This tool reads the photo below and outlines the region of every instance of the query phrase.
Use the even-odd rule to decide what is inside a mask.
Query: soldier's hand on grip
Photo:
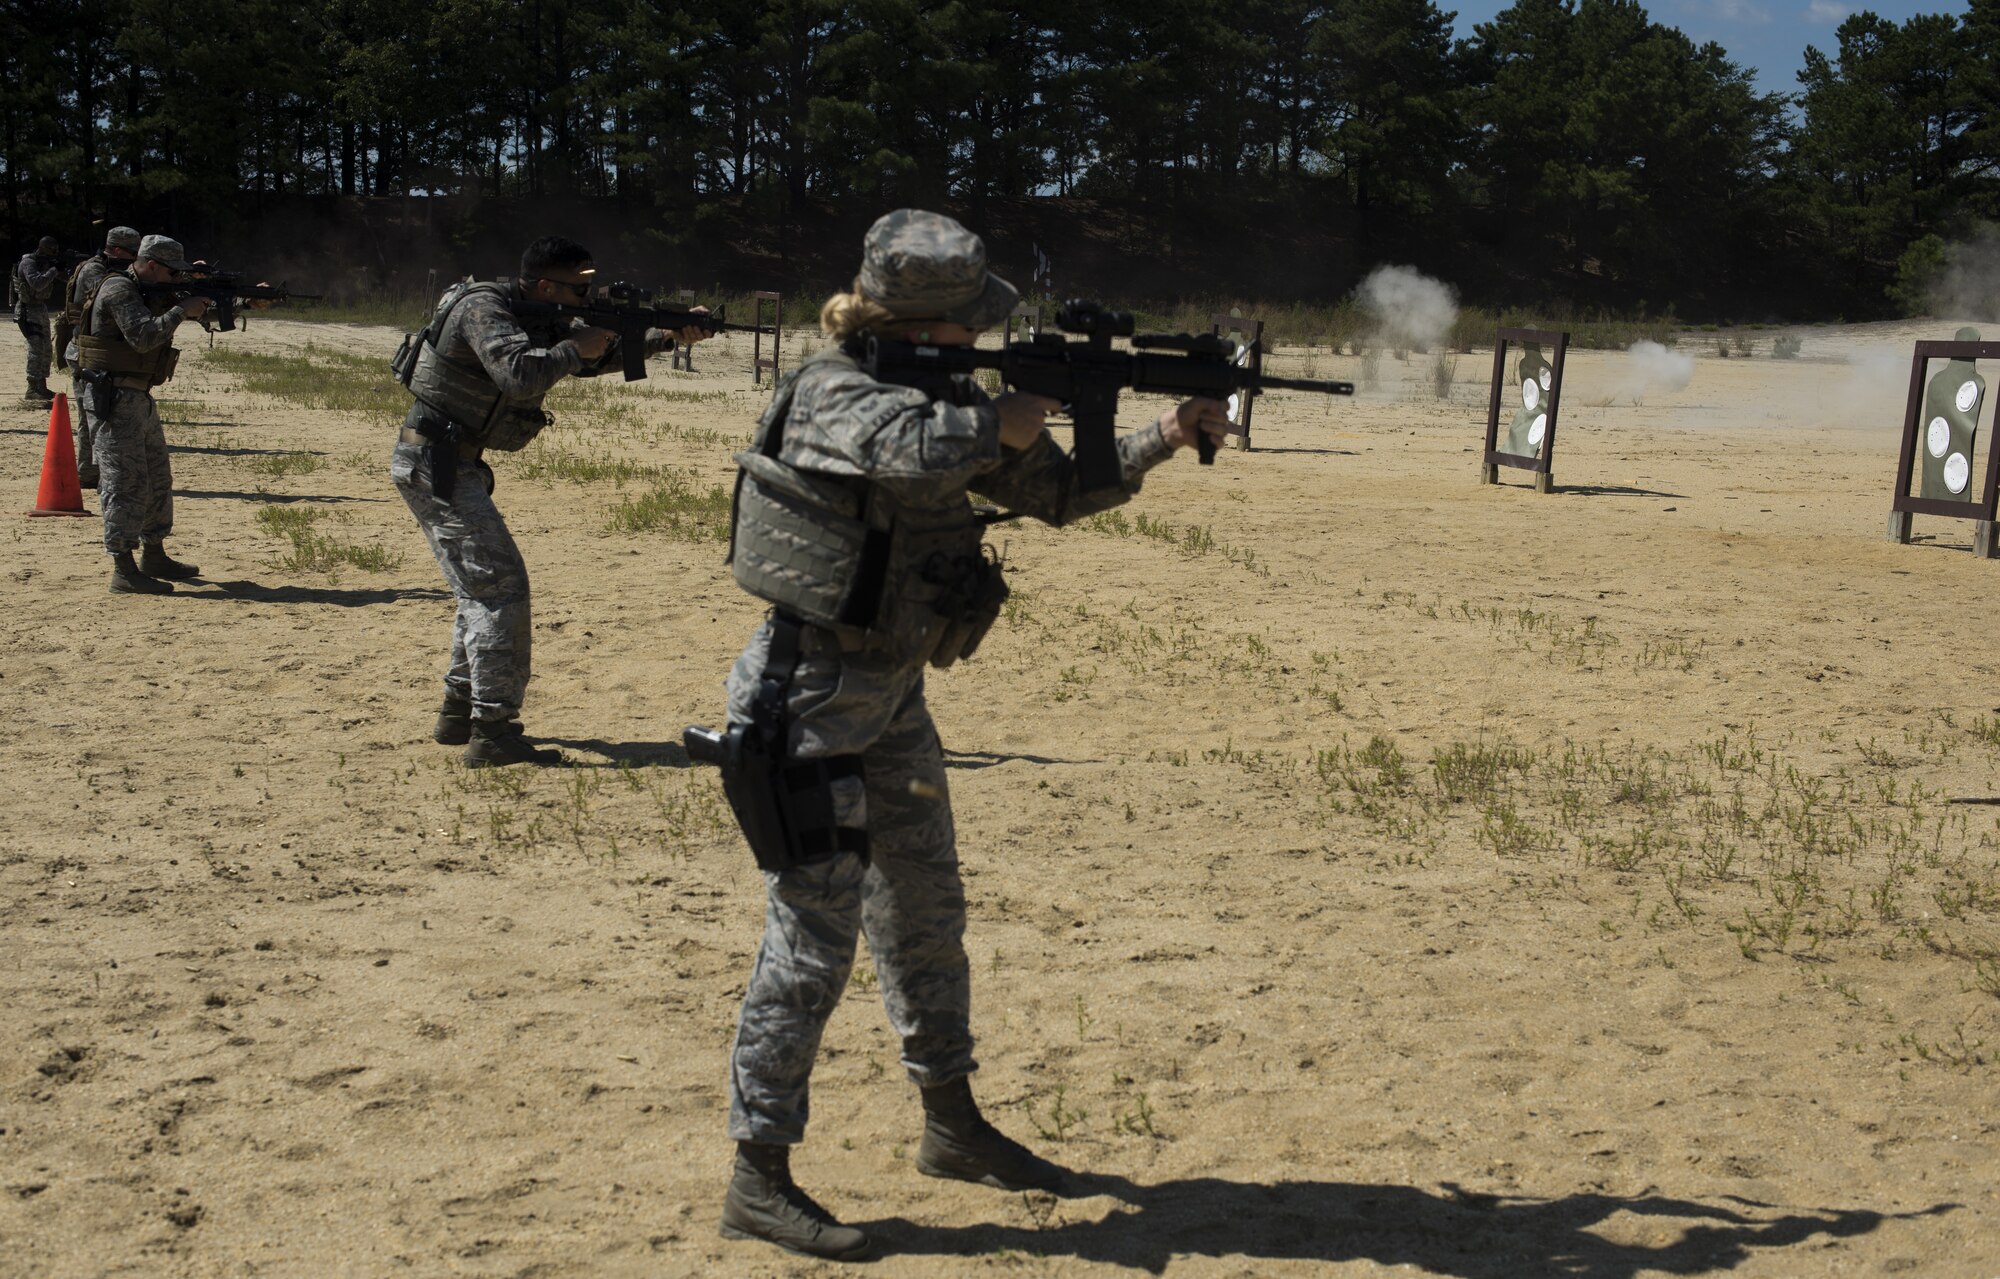
[[[1014,391],[1001,394],[992,401],[1000,416],[1000,436],[1002,445],[1014,449],[1025,449],[1033,445],[1044,430],[1048,415],[1061,407],[1060,401],[1024,392]]]
[[[581,356],[587,361],[593,361],[603,356],[616,336],[614,330],[592,327],[586,327],[571,333],[567,339],[575,346]]]
[[[711,336],[707,330],[699,326],[691,325],[679,329],[674,336],[682,346],[690,346]],[[693,313],[702,314],[710,314],[706,306],[695,306],[688,309]]]
[[[1237,433],[1238,429],[1230,419],[1225,402],[1207,397],[1194,397],[1161,414],[1159,424],[1164,438],[1169,447],[1176,449],[1195,445],[1203,432],[1217,439]]]
[[[178,303],[185,317],[192,320],[198,320],[212,307],[211,299],[203,295],[195,294],[182,299]]]

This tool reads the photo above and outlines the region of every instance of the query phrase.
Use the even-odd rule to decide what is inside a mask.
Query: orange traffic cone
[[[90,516],[90,512],[83,507],[71,434],[71,422],[66,394],[58,393],[51,408],[47,439],[35,508],[27,513],[31,516]]]

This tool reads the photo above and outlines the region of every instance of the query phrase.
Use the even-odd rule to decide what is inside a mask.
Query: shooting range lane
[[[1495,851],[1475,799],[1440,805],[1416,843],[1372,825],[1348,790],[1321,786],[1315,752],[1393,742],[1424,796],[1433,755],[1459,743],[1672,751],[1700,770],[1704,743],[1748,741],[1799,775],[1990,796],[1999,756],[1971,727],[1999,703],[1986,611],[1995,566],[1968,555],[1969,522],[1919,519],[1917,546],[1882,539],[1883,500],[1901,434],[1911,341],[1952,329],[1950,325],[1804,331],[1804,359],[1698,356],[1683,388],[1634,387],[1624,353],[1570,350],[1560,411],[1564,479],[1547,498],[1475,485],[1492,350],[1459,356],[1450,400],[1434,398],[1431,363],[1276,351],[1272,376],[1354,379],[1357,397],[1261,396],[1255,450],[1158,470],[1121,519],[1058,534],[1023,521],[1003,528],[1016,598],[974,661],[932,678],[967,877],[981,1091],[998,1123],[1063,1161],[1121,1179],[1059,1203],[922,1178],[909,1163],[920,1121],[863,958],[827,1036],[801,1178],[884,1243],[875,1276],[973,1275],[1031,1253],[1067,1275],[1440,1274],[1701,1272],[1766,1277],[1895,1272],[1987,1279],[2000,1217],[1991,1064],[1954,1068],[1937,1047],[2000,1036],[1969,966],[1866,916],[1852,937],[1740,945],[1726,925],[1771,912],[1755,843],[1679,917],[1654,859],[1618,872],[1564,847]],[[242,392],[196,334],[163,407],[176,475],[176,546],[206,580],[168,599],[110,597],[92,522],[15,520],[4,584],[0,768],[10,780],[0,936],[0,1237],[29,1274],[356,1273],[643,1275],[816,1270],[715,1237],[724,1179],[723,1060],[762,911],[759,882],[706,774],[680,768],[680,726],[715,721],[723,674],[760,610],[729,581],[719,542],[611,531],[609,512],[655,485],[609,463],[689,468],[694,486],[721,485],[760,405],[747,334],[730,335],[581,411],[558,402],[549,446],[607,463],[583,482],[497,463],[502,502],[535,581],[536,669],[525,721],[581,767],[468,775],[428,739],[449,600],[386,471],[394,415],[305,410]],[[215,348],[386,357],[399,334],[262,317]],[[323,535],[402,556],[382,572],[288,570],[264,511],[312,512]],[[0,480],[24,508],[34,494],[47,412],[0,409]],[[1876,849],[1823,870],[1835,892],[1881,880]],[[1609,806],[1600,833],[1624,839],[1644,809]],[[1903,901],[1911,919],[1939,909],[1921,878]],[[1756,769],[1703,778],[1762,797]],[[1136,426],[1166,402],[1128,397],[1119,420]],[[1994,810],[1968,807],[1974,843]]]

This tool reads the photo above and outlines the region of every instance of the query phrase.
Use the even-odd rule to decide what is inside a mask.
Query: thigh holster
[[[865,859],[869,855],[866,829],[838,824],[833,801],[833,783],[849,778],[866,781],[863,759],[859,754],[808,759],[789,759],[789,724],[783,704],[799,659],[802,623],[782,610],[772,616],[770,649],[748,723],[732,723],[724,733],[701,727],[687,727],[682,738],[692,760],[720,766],[724,791],[760,869],[776,873],[850,852]]]

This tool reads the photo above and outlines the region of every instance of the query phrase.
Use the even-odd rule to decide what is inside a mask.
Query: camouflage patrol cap
[[[136,253],[141,243],[141,234],[135,229],[125,226],[118,226],[110,229],[106,234],[105,247],[121,249]]]
[[[990,327],[1003,321],[1011,312],[1020,294],[1012,285],[988,271],[986,249],[981,239],[947,216],[917,209],[901,209],[880,217],[866,234],[862,267],[856,281],[859,292],[903,319],[940,319],[973,327]]]
[[[184,248],[178,241],[162,235],[147,235],[140,241],[137,251],[137,259],[157,261],[171,270],[184,272],[196,269],[186,260]]]

